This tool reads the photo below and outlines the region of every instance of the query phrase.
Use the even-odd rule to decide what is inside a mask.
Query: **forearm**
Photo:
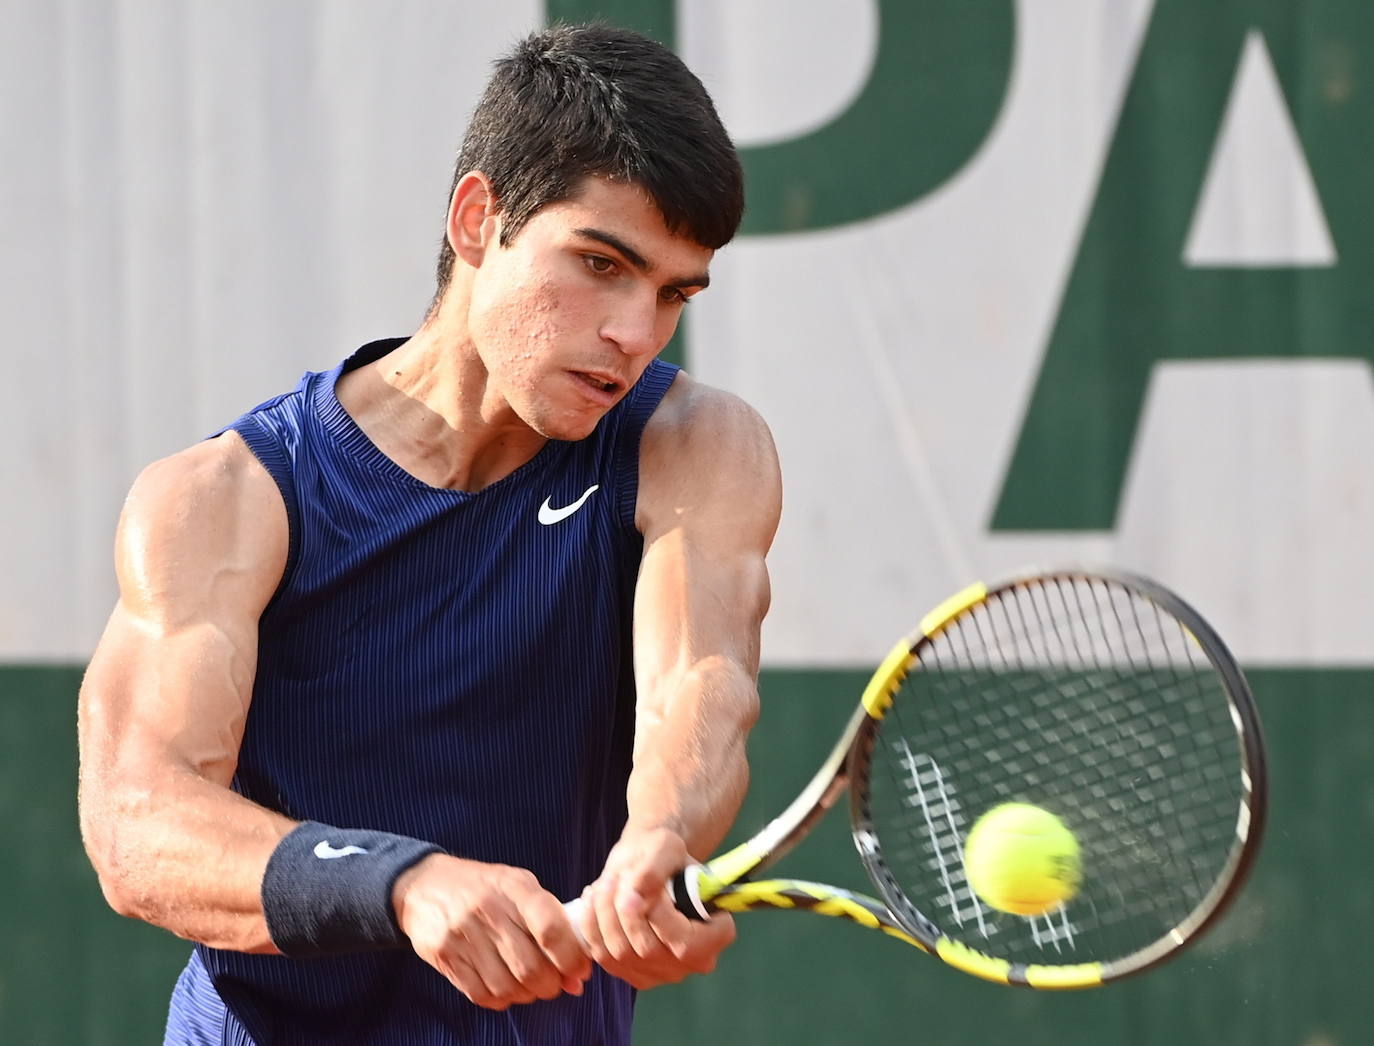
[[[261,896],[263,874],[272,851],[295,823],[187,770],[170,770],[151,780],[113,782],[98,790],[83,783],[81,802],[82,835],[108,902],[121,914],[149,922],[182,937],[214,947],[251,952],[275,952],[263,914]]]
[[[669,689],[666,699],[645,701],[637,725],[634,766],[627,785],[628,830],[670,829],[683,838],[692,856],[704,860],[726,835],[740,807],[748,785],[747,736],[758,716],[758,696],[753,673],[737,662],[723,657],[712,657],[695,663],[677,678],[659,683]]]

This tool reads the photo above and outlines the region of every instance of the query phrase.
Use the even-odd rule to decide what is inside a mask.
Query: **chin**
[[[591,417],[579,416],[556,418],[542,417],[527,422],[535,432],[547,439],[563,441],[578,441],[591,435],[604,414],[599,414]]]
[[[548,434],[550,438],[562,441],[578,441],[589,437],[595,430],[600,419],[599,417],[584,423],[575,425],[571,423],[555,427],[554,431]]]

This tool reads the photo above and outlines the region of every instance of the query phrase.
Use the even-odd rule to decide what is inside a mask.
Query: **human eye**
[[[660,293],[661,299],[666,303],[680,305],[684,306],[690,303],[690,298],[681,288],[673,287],[664,287]]]
[[[584,264],[594,273],[604,275],[614,272],[617,264],[611,259],[601,255],[593,254],[583,254]]]

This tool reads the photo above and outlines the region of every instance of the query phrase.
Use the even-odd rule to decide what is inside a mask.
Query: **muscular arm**
[[[694,857],[703,860],[727,833],[748,785],[745,739],[758,713],[759,629],[770,598],[764,558],[778,523],[781,493],[775,452],[766,427],[754,412],[736,398],[679,377],[645,432],[641,454],[637,520],[645,542],[635,602],[635,658],[638,699],[633,767],[627,787],[629,820],[599,879],[586,893],[594,915],[581,923],[595,959],[640,988],[678,980],[690,972],[706,972],[734,933],[727,917],[703,927],[690,925],[663,899],[666,880]]]
[[[115,549],[121,596],[83,682],[79,718],[81,761],[79,800],[83,839],[109,903],[119,911],[215,948],[276,953],[262,908],[262,884],[269,857],[296,823],[230,791],[255,677],[259,618],[282,578],[289,543],[285,507],[274,483],[235,434],[226,435],[151,466],[135,484],[121,521]],[[559,904],[527,871],[433,854],[406,870],[394,883],[392,899],[397,922],[418,954],[478,1005],[497,1009],[580,989],[590,970]]]
[[[646,543],[637,589],[634,623],[638,700],[634,765],[627,792],[630,830],[668,829],[682,837],[691,855],[704,860],[728,832],[749,782],[744,742],[758,714],[759,630],[770,599],[765,557],[776,529],[780,508],[780,482],[772,440],[758,416],[735,397],[688,383],[678,401],[668,403],[662,425],[646,431],[641,457],[641,491],[637,518]]]
[[[108,901],[118,911],[214,947],[273,953],[258,893],[269,855],[294,823],[230,791],[254,679],[258,619],[283,574],[288,542],[285,507],[273,482],[236,435],[228,434],[152,465],[139,477],[126,503],[115,545],[120,597],[85,677],[79,704],[80,777],[79,800],[82,835]]]

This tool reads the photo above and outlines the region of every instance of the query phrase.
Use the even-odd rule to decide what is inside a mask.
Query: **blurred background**
[[[75,692],[114,597],[110,544],[122,497],[137,471],[374,338],[412,332],[427,306],[455,149],[493,59],[546,20],[600,17],[644,30],[676,48],[707,84],[746,161],[749,213],[670,351],[701,379],[742,394],[771,422],[783,464],[787,503],[771,563],[775,600],[765,633],[762,719],[751,745],[755,783],[735,834],[750,834],[803,784],[843,723],[873,662],[934,603],[965,582],[1033,564],[1110,563],[1160,578],[1209,616],[1245,664],[1268,729],[1274,801],[1267,844],[1247,892],[1212,934],[1171,966],[1100,993],[1046,996],[979,983],[888,940],[831,920],[747,915],[717,974],[641,997],[636,1041],[671,1044],[748,1038],[763,1043],[1274,1044],[1336,1046],[1374,1041],[1358,956],[1374,922],[1367,870],[1374,858],[1374,584],[1374,394],[1369,363],[1374,302],[1374,171],[1374,6],[1363,0],[520,0],[235,0],[0,0],[0,308],[8,338],[0,390],[0,694],[0,1043],[108,1045],[160,1042],[168,993],[190,945],[108,912],[80,846],[75,817]],[[863,886],[841,817],[808,842],[790,867],[809,877]]]

